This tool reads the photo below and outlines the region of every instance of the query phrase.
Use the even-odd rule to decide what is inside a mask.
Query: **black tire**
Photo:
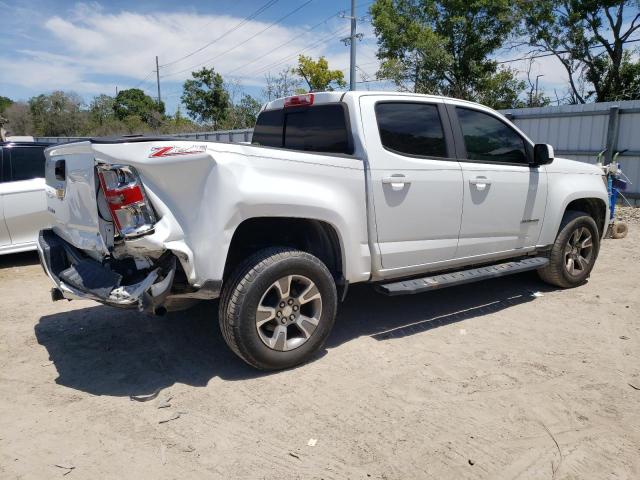
[[[578,286],[584,283],[589,276],[594,265],[599,251],[600,243],[600,238],[597,226],[593,218],[584,212],[576,211],[567,211],[561,223],[560,229],[552,248],[548,255],[549,263],[544,267],[538,270],[538,274],[543,281],[552,285],[563,288],[570,288]],[[575,232],[582,228],[586,228],[590,232],[592,241],[592,249],[589,257],[589,261],[583,269],[575,274],[571,274],[567,265],[567,253],[565,250],[568,246],[571,239]]]
[[[611,232],[611,238],[616,239],[621,239],[626,237],[628,233],[628,227],[626,223],[622,222],[615,222],[612,227]]]
[[[219,308],[219,322],[224,339],[231,349],[249,365],[262,370],[274,370],[292,367],[308,360],[323,346],[334,324],[337,306],[337,293],[334,279],[327,267],[315,256],[295,249],[280,247],[275,247],[259,251],[237,267],[224,285]],[[269,347],[261,338],[256,322],[257,308],[264,296],[276,281],[288,275],[303,276],[313,282],[319,292],[322,306],[317,325],[309,337],[299,347],[286,351],[279,351]]]

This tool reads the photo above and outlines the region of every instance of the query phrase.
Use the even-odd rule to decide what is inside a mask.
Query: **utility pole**
[[[161,104],[161,97],[160,84],[159,65],[158,56],[155,57],[156,67],[157,87],[157,96],[158,106],[162,105]]]
[[[356,32],[357,28],[356,5],[356,0],[351,0],[351,15],[349,16],[343,15],[343,18],[349,18],[351,22],[351,32],[350,36],[340,40],[346,45],[350,45],[350,90],[352,91],[356,90],[356,40],[362,39],[363,35]]]
[[[355,0],[351,0],[351,18],[350,53],[350,90],[352,91],[356,90],[356,44],[355,39],[357,26],[356,17],[356,4]]]
[[[544,76],[544,74],[540,74],[536,76],[535,89],[535,96],[536,104],[538,101],[538,86],[539,78],[543,76]]]

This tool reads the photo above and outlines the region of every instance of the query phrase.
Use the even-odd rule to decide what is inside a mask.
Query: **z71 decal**
[[[206,145],[191,145],[187,146],[174,146],[152,147],[148,158],[165,157],[194,154],[202,153],[206,151]]]

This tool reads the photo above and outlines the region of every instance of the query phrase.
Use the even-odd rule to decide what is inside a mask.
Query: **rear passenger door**
[[[445,108],[441,100],[416,97],[401,98],[371,95],[361,97],[360,106],[370,170],[377,239],[383,272],[388,271],[391,276],[417,272],[430,268],[424,267],[455,258],[462,207],[462,172],[453,150],[453,141]]]
[[[462,167],[464,183],[464,199],[462,220],[456,258],[516,254],[536,245],[539,236],[547,199],[547,179],[544,167],[536,167],[530,163],[533,154],[531,143],[498,114],[492,111],[466,105],[449,105],[448,110],[452,119],[460,163]]]
[[[46,207],[44,169],[45,163],[44,146],[20,146],[7,147],[3,149],[3,161],[5,180],[0,186],[0,193],[3,205],[5,222],[8,229],[12,245],[34,242],[40,229],[45,228],[49,223],[49,217]]]

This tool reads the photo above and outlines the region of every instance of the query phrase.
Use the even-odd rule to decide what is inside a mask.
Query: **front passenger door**
[[[547,179],[544,167],[536,167],[529,163],[532,156],[532,144],[495,112],[464,106],[449,106],[449,111],[454,120],[459,158],[462,166],[464,191],[463,214],[456,258],[467,258],[476,256],[502,254],[506,256],[530,249],[536,245],[543,221],[547,194]]]

